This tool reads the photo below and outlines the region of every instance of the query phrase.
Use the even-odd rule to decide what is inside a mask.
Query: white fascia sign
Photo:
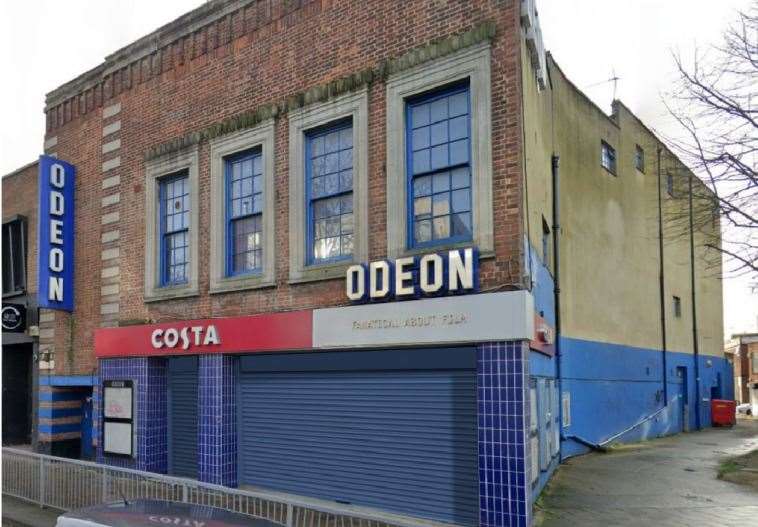
[[[313,313],[313,347],[319,349],[350,348],[384,348],[391,346],[435,345],[510,341],[514,340],[527,341],[534,337],[534,302],[530,291],[515,291],[418,299],[413,301],[389,303],[385,302],[330,308],[316,309]]]

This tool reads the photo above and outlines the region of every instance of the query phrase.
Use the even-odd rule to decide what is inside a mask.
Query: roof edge
[[[40,160],[36,159],[35,160],[24,165],[12,171],[1,176],[1,179],[3,179],[17,175],[18,175],[27,169],[37,164]]]
[[[548,71],[552,66],[558,71],[565,81],[576,94],[580,96],[583,100],[612,124],[618,128],[621,128],[615,113],[608,113],[604,110],[596,103],[580,88],[576,85],[561,67],[551,52],[547,50],[546,55],[548,66]]]
[[[257,0],[211,0],[186,13],[146,35],[106,56],[103,62],[97,66],[52,90],[46,94],[45,105],[46,109],[57,105],[102,81],[103,77],[151,54],[173,42],[256,1]]]

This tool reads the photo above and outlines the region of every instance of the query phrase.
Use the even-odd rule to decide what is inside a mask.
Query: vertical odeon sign
[[[52,157],[43,155],[39,161],[39,210],[38,233],[39,248],[38,257],[38,304],[40,308],[72,311],[74,303],[74,286],[73,279],[74,257],[74,201],[75,169],[73,165]]]

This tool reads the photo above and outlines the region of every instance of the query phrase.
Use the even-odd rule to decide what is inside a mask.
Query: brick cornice
[[[377,80],[384,80],[389,76],[416,66],[451,54],[459,50],[493,39],[496,33],[496,24],[492,21],[486,21],[464,32],[433,41],[413,49],[398,57],[382,61],[376,65],[362,70],[290,95],[282,100],[265,104],[250,111],[241,113],[197,131],[191,132],[151,148],[145,154],[145,159],[149,160],[178,151],[200,142],[243,129],[250,128],[268,119],[277,117],[295,109],[317,102],[323,102],[370,85]]]
[[[96,86],[115,73],[150,56],[195,32],[203,30],[222,19],[238,12],[258,0],[215,0],[206,3],[147,35],[105,57],[104,62],[70,81],[53,90],[46,95],[46,110],[58,105]]]

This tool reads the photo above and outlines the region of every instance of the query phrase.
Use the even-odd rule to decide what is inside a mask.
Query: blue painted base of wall
[[[570,426],[562,428],[563,436],[576,436],[593,443],[601,443],[661,410],[657,415],[617,438],[612,442],[627,443],[678,433],[684,430],[696,430],[698,412],[701,429],[711,424],[710,401],[712,396],[730,398],[733,392],[731,367],[723,357],[699,355],[700,393],[695,395],[695,371],[693,354],[666,352],[668,404],[664,404],[663,375],[663,358],[662,351],[562,337],[560,345],[561,355],[562,391],[571,393]],[[575,440],[569,439],[562,442],[562,458],[588,452],[590,448]],[[685,404],[688,410],[685,416]]]
[[[93,386],[97,384],[97,377],[93,375],[72,375],[68,376],[58,375],[41,375],[39,377],[39,384],[42,386]]]
[[[536,377],[550,379],[555,379],[557,374],[556,367],[556,358],[531,350],[529,363],[530,373],[530,377]],[[553,474],[560,462],[560,456],[555,456],[550,463],[546,470],[540,472],[537,482],[532,488],[532,502],[538,497]]]
[[[78,457],[80,452],[79,443],[81,437],[89,437],[89,421],[83,421],[83,412],[86,399],[92,394],[93,376],[74,376],[40,375],[38,397],[39,403],[37,411],[37,430],[39,443],[60,443],[64,442],[70,446],[59,451],[65,451],[67,457]],[[52,452],[52,445],[40,447],[41,451]],[[89,451],[89,445],[81,444],[81,451]]]
[[[700,392],[696,397],[694,359],[692,354],[672,352],[666,353],[667,393],[664,398],[663,382],[663,356],[661,350],[648,349],[562,337],[560,342],[562,379],[561,391],[570,395],[570,426],[562,427],[561,460],[589,452],[591,448],[570,437],[577,436],[591,443],[599,444],[627,429],[632,429],[614,439],[612,443],[628,443],[689,431],[696,430],[698,411],[701,428],[711,427],[710,401],[712,397],[732,398],[733,382],[731,365],[722,357],[699,355]],[[557,359],[532,351],[530,355],[530,373],[531,377],[555,378],[557,374]],[[558,466],[558,459],[554,459],[546,470],[541,472],[537,483],[532,489],[533,500],[537,498]]]

